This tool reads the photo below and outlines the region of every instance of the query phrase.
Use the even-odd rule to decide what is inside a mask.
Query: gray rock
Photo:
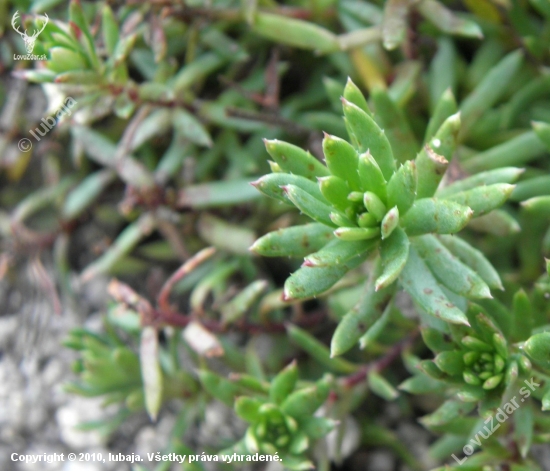
[[[370,471],[393,471],[395,468],[396,460],[394,455],[390,452],[381,450],[382,451],[374,451],[368,455],[365,468]]]
[[[541,467],[545,471],[550,471],[550,446],[547,444],[540,444],[532,446],[531,452],[536,461]]]
[[[7,350],[7,349],[12,341],[17,329],[18,323],[16,315],[10,315],[8,316],[0,317],[0,350]]]
[[[135,438],[135,453],[144,458],[149,453],[155,453],[164,449],[169,441],[172,430],[175,423],[175,417],[170,415],[166,415],[161,418],[157,424],[143,427],[137,434]]]
[[[96,421],[107,416],[105,409],[101,406],[102,402],[102,398],[88,398],[72,397],[70,401],[65,405],[58,409],[55,415],[57,423],[59,427],[59,431],[62,442],[72,449],[79,450],[83,450],[102,445],[106,442],[105,438],[96,431],[82,431],[75,428],[81,423],[88,421]]]

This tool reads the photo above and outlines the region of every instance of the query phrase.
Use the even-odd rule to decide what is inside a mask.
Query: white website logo
[[[27,35],[27,29],[23,32],[20,31],[19,26],[16,25],[18,19],[20,19],[18,11],[13,15],[11,24],[13,28],[16,32],[22,36],[28,54],[31,54],[33,52],[37,38],[44,29],[48,23],[49,19],[46,13],[43,18],[43,24],[41,29],[34,32],[31,36]]]

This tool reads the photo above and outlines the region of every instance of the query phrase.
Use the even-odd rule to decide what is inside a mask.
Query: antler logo
[[[25,32],[21,32],[16,24],[19,18],[19,14],[17,10],[12,19],[11,24],[14,30],[21,35],[24,41],[27,53],[32,53],[35,46],[36,40],[38,36],[44,29],[48,23],[49,19],[46,13],[45,15],[45,19],[41,29],[39,31],[35,31],[31,36],[27,35],[27,29]]]

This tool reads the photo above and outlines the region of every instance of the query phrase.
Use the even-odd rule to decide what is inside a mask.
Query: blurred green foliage
[[[543,257],[550,257],[550,3],[546,0],[316,0],[279,3],[267,0],[68,2],[58,0],[0,1],[0,70],[5,78],[0,86],[1,239],[0,275],[6,278],[22,259],[42,268],[40,257],[54,257],[55,281],[44,275],[50,296],[59,310],[78,294],[74,287],[100,277],[112,278],[103,334],[76,328],[65,342],[79,353],[74,369],[79,378],[66,389],[85,396],[100,396],[120,410],[111,420],[82,425],[110,433],[131,414],[145,410],[154,421],[168,402],[176,404],[181,412],[165,452],[194,453],[180,438],[213,399],[228,405],[248,424],[244,436],[234,444],[221,441],[214,453],[277,453],[287,469],[330,469],[330,462],[341,463],[346,422],[359,424],[358,447],[387,446],[412,469],[425,469],[416,454],[404,448],[394,432],[375,423],[379,400],[396,401],[403,418],[413,418],[418,394],[434,399],[421,424],[440,437],[429,450],[433,460],[466,470],[541,469],[531,454],[532,444],[549,442],[550,424],[543,411],[550,409],[550,283]],[[494,435],[483,429],[487,420],[521,396],[522,402]],[[47,100],[47,110],[32,114],[25,83],[37,83]],[[21,31],[37,32],[33,53],[48,60],[27,58]],[[403,290],[411,297],[414,308],[403,308]]]

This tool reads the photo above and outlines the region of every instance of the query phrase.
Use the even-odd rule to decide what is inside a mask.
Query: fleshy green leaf
[[[75,188],[70,191],[65,198],[62,212],[64,219],[73,219],[81,215],[96,199],[103,191],[116,177],[115,171],[111,169],[104,169],[90,174]]]
[[[348,196],[350,189],[344,180],[335,176],[319,177],[319,188],[325,199],[341,211],[345,211],[349,205]]]
[[[435,279],[424,262],[413,247],[410,247],[408,260],[401,274],[400,280],[404,288],[421,308],[429,314],[437,318],[445,320],[452,323],[469,325],[466,315],[453,304],[450,301],[443,292]]]
[[[386,180],[392,176],[395,166],[393,154],[390,144],[384,132],[368,114],[356,106],[344,99],[342,101],[345,118],[359,146],[358,150],[361,154],[369,151],[378,164]]]
[[[409,247],[410,243],[408,238],[404,231],[400,228],[396,228],[390,237],[381,242],[381,260],[382,272],[375,282],[375,288],[377,291],[391,285],[397,278],[403,269],[408,259]]]
[[[321,201],[325,201],[325,200],[317,184],[310,180],[302,176],[286,173],[272,173],[264,176],[251,184],[262,193],[272,198],[277,199],[288,204],[292,204],[287,195],[283,189],[284,186],[291,184],[303,190],[311,195]]]
[[[369,212],[375,217],[377,221],[382,221],[386,213],[387,209],[385,205],[379,197],[373,192],[368,191],[364,193],[363,203]]]
[[[256,33],[273,41],[295,47],[312,50],[318,53],[329,53],[339,50],[339,44],[336,36],[329,31],[313,23],[298,19],[290,18],[289,16],[263,12],[256,12],[252,26],[252,30]]]
[[[489,353],[493,351],[493,347],[485,342],[475,337],[471,336],[465,336],[460,342],[469,349],[480,352],[487,352]]]
[[[120,178],[127,183],[135,187],[142,189],[153,188],[155,185],[154,177],[141,162],[137,161],[133,156],[125,155],[122,159],[116,160],[117,147],[108,139],[104,135],[84,126],[72,126],[71,131],[77,142],[83,146],[88,156],[103,166],[111,167],[115,167]]]
[[[388,94],[387,90],[381,87],[374,87],[371,92],[371,99],[373,103],[375,120],[384,131],[392,148],[394,158],[400,162],[404,162],[414,158],[418,143],[405,114],[397,105]],[[371,152],[376,157],[372,149]]]
[[[368,114],[372,115],[366,100],[363,94],[354,82],[348,77],[344,90],[343,95],[344,98]]]
[[[531,198],[544,195],[548,193],[548,188],[550,188],[550,175],[541,175],[543,176],[526,179],[520,182],[516,185],[510,197],[512,201],[520,202]]]
[[[358,159],[357,153],[353,146],[346,141],[335,136],[325,134],[323,141],[323,152],[325,156],[326,163],[328,168],[333,175],[342,179],[349,185],[350,189],[356,191],[360,189],[359,177],[357,173]]]
[[[453,194],[445,198],[446,201],[452,201],[470,207],[474,212],[473,218],[481,216],[501,206],[508,198],[515,186],[504,183],[482,186],[469,190]]]
[[[549,370],[550,368],[550,332],[541,332],[543,333],[536,334],[530,337],[526,342],[524,346],[524,351],[538,364]]]
[[[380,233],[380,228],[378,227],[359,228],[353,227],[341,227],[334,231],[334,235],[338,238],[344,241],[360,241],[373,239],[377,237]]]
[[[542,398],[542,409],[543,411],[547,411],[550,410],[550,390],[547,390]]]
[[[503,289],[502,283],[498,274],[498,273],[491,264],[484,256],[481,252],[471,246],[466,242],[457,237],[448,235],[440,235],[439,239],[449,250],[473,270],[486,282],[489,287],[497,289]]]
[[[250,308],[257,300],[268,285],[267,281],[263,280],[255,280],[247,286],[232,299],[227,303],[223,305],[220,311],[223,323],[230,323],[234,322],[243,317]]]
[[[434,361],[440,370],[452,376],[461,375],[464,369],[463,354],[459,351],[445,351],[440,353],[435,357]]]
[[[388,324],[391,318],[392,309],[391,304],[387,306],[382,315],[367,331],[365,334],[363,334],[359,340],[359,347],[363,350],[369,346],[375,341],[385,328]]]
[[[388,206],[391,207],[397,206],[400,216],[402,216],[410,209],[413,204],[415,199],[417,182],[416,166],[414,161],[408,161],[401,165],[400,167],[390,179],[387,186],[387,196]]]
[[[429,233],[452,234],[461,230],[469,221],[473,215],[473,210],[466,206],[453,202],[429,198],[425,198],[416,201],[408,212],[402,218],[402,225],[409,236],[415,236]]]
[[[385,204],[387,201],[387,184],[382,172],[375,159],[371,156],[369,152],[366,152],[359,157],[358,168],[357,170],[359,175],[361,186],[363,191],[369,191],[375,193]]]
[[[486,393],[482,388],[478,386],[464,385],[461,390],[457,392],[457,396],[461,401],[469,403],[477,403],[484,398]]]
[[[386,213],[381,222],[381,236],[382,240],[387,239],[393,232],[397,227],[399,223],[399,211],[396,205]]]
[[[328,176],[330,174],[328,169],[320,162],[308,152],[296,146],[283,141],[275,140],[264,140],[268,153],[279,166],[285,171],[293,174],[300,175],[314,181],[316,177]]]
[[[503,59],[487,73],[483,79],[462,103],[460,110],[463,121],[467,127],[471,127],[483,114],[487,110],[499,99],[506,90],[510,82],[521,65],[523,61],[523,53],[519,49],[507,55],[504,59]]]
[[[458,136],[461,124],[460,113],[455,113],[447,118],[437,130],[434,136],[427,143],[432,149],[435,152],[446,160],[450,162],[456,149]]]
[[[264,403],[258,399],[250,397],[238,397],[235,402],[235,411],[238,416],[242,419],[248,422],[253,423],[257,421],[260,417],[259,410]]]
[[[200,122],[198,119],[188,112],[181,109],[175,109],[173,116],[173,125],[180,133],[183,136],[190,141],[200,145],[208,147],[212,146],[212,140],[208,132]]]
[[[435,26],[445,33],[480,39],[484,37],[482,31],[478,24],[471,20],[460,17],[441,3],[435,0],[422,0],[417,7],[419,12],[427,19],[432,22]]]
[[[343,277],[349,270],[356,267],[366,259],[366,253],[358,257],[355,257],[346,263],[331,266],[313,267],[303,266],[289,277],[286,281],[284,288],[283,299],[287,301],[297,299],[302,299],[312,297],[320,294],[327,290]]]
[[[367,376],[368,384],[371,391],[375,394],[388,401],[396,399],[399,395],[398,391],[381,375],[374,371],[370,371]]]
[[[107,273],[113,269],[126,255],[132,251],[139,242],[152,232],[155,226],[154,220],[151,213],[145,212],[135,221],[130,224],[118,235],[116,239],[111,245],[103,254],[88,265],[81,274],[81,280],[89,280],[98,275],[98,274]]]
[[[307,225],[294,226],[277,230],[269,233],[258,239],[249,249],[253,252],[263,256],[278,257],[285,256],[301,258],[319,250],[333,239],[333,229],[323,224],[317,223],[305,224]]]
[[[178,196],[178,207],[198,209],[229,206],[250,201],[262,196],[249,184],[250,178],[240,179],[220,181],[214,181],[206,183],[188,186],[181,190]],[[318,189],[317,185],[313,185]]]
[[[371,253],[375,247],[376,241],[368,240],[351,241],[337,240],[333,240],[319,251],[309,255],[305,259],[304,266],[316,267],[325,266],[333,266],[348,262],[356,257],[360,257],[366,253]]]
[[[431,378],[439,380],[446,376],[437,366],[432,360],[422,360],[417,366],[418,369],[427,375]]]
[[[540,139],[538,135],[533,131],[526,131],[508,139],[502,143],[481,152],[463,162],[462,166],[464,170],[470,173],[475,173],[510,166],[520,166],[546,153],[548,148]]]
[[[417,171],[417,198],[421,198],[432,197],[435,193],[444,174],[449,164],[448,160],[434,151],[429,145],[425,145],[423,149],[418,155],[415,160]]]
[[[140,354],[141,372],[145,397],[145,405],[151,420],[155,421],[162,403],[163,383],[163,377],[159,362],[159,356],[158,335],[157,331],[154,327],[148,326],[143,328],[141,335]]]
[[[487,390],[491,390],[494,389],[501,383],[504,376],[503,374],[499,374],[491,377],[486,380],[483,384],[483,389]]]
[[[104,42],[106,48],[109,55],[111,55],[114,53],[116,45],[119,39],[119,31],[117,23],[113,13],[111,9],[108,5],[104,5],[102,12],[102,30]]]
[[[307,435],[303,431],[299,430],[293,437],[289,446],[289,451],[294,455],[298,455],[306,451],[309,445],[309,439]]]
[[[216,398],[230,407],[233,407],[234,398],[238,395],[240,391],[238,387],[230,381],[218,375],[207,370],[200,370],[198,373],[199,378],[206,391]]]
[[[410,4],[409,0],[390,0],[385,4],[382,26],[382,30],[383,44],[386,49],[391,50],[395,49],[405,40],[407,28],[407,20],[409,12]]]
[[[424,394],[437,392],[445,390],[448,384],[423,374],[419,374],[406,380],[399,385],[399,389],[407,392],[411,394]]]
[[[284,467],[289,469],[292,471],[301,471],[312,470],[316,468],[311,461],[304,457],[294,455],[284,454],[280,454],[279,457],[281,463],[284,463]]]
[[[295,386],[298,379],[298,371],[296,362],[293,361],[274,377],[271,383],[269,391],[269,396],[271,401],[277,404],[281,404],[294,389]]]
[[[453,350],[454,348],[453,342],[449,339],[443,333],[438,330],[429,327],[425,327],[421,329],[422,337],[426,345],[433,351],[437,353],[440,352]]]
[[[341,81],[330,77],[324,76],[323,79],[323,85],[327,96],[332,106],[333,111],[338,112],[340,111],[341,105],[340,99],[344,92],[344,87],[341,82]]]
[[[319,200],[300,188],[294,185],[287,185],[283,187],[283,189],[287,196],[298,209],[311,218],[325,225],[334,227],[336,226],[332,221],[330,217],[331,212],[334,212],[334,208]]]
[[[242,225],[232,224],[221,218],[216,217],[209,214],[203,213],[198,222],[198,231],[204,240],[213,246],[236,254],[247,254],[249,247],[253,244],[255,237],[254,232],[247,227]]]
[[[331,357],[340,355],[352,348],[357,342],[380,317],[391,300],[393,293],[393,286],[375,291],[374,280],[380,276],[380,268],[378,267],[365,287],[365,291],[355,307],[347,313],[340,322],[333,335],[331,343]]]
[[[498,332],[493,334],[492,338],[492,342],[497,352],[503,359],[507,359],[508,357],[508,345],[506,340],[502,334]]]
[[[476,403],[466,403],[452,399],[446,401],[434,412],[421,418],[420,421],[424,426],[429,427],[437,426],[446,424],[457,417],[464,416],[471,412],[476,407]]]
[[[465,265],[448,250],[435,236],[428,235],[415,238],[414,245],[418,252],[437,279],[452,291],[465,297],[478,298],[491,298],[490,289],[480,276],[470,268]]]
[[[325,436],[334,429],[337,423],[334,420],[322,417],[308,417],[301,420],[300,425],[300,429],[304,431],[311,439],[315,440],[321,438]]]
[[[521,175],[524,171],[523,169],[514,167],[505,167],[480,173],[457,181],[445,187],[438,190],[437,195],[439,197],[448,197],[451,195],[469,190],[486,185],[491,185],[499,183],[514,183]]]
[[[522,288],[514,294],[513,303],[512,316],[513,322],[511,332],[511,337],[516,341],[522,341],[528,339],[531,334],[533,326],[533,308],[528,296]]]
[[[457,102],[451,89],[447,88],[440,96],[431,117],[426,130],[425,141],[428,142],[434,136],[446,119],[457,112]],[[445,42],[449,38],[442,38]],[[439,51],[436,55],[435,61],[439,54]],[[452,74],[452,70],[447,72]]]
[[[321,407],[327,398],[329,393],[329,387],[328,382],[324,379],[322,379],[313,386],[298,390],[288,396],[281,405],[281,410],[285,413],[299,420],[305,418],[311,417],[318,408]]]
[[[287,328],[290,338],[311,356],[324,366],[329,369],[337,373],[341,373],[348,374],[356,371],[358,367],[347,361],[340,358],[331,358],[329,350],[325,345],[306,331],[295,326],[290,325]]]

